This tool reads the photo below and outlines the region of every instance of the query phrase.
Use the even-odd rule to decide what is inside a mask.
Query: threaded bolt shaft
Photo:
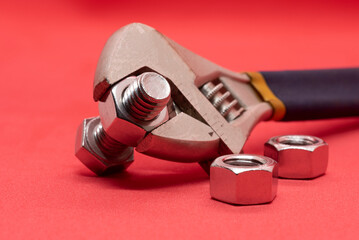
[[[170,86],[166,79],[160,75],[156,73],[152,72],[147,72],[138,76],[135,81],[128,86],[124,93],[122,100],[125,107],[128,113],[133,117],[140,120],[144,121],[148,121],[152,120],[158,116],[161,111],[165,108],[170,98],[171,91]]]
[[[101,123],[100,121],[94,129],[94,134],[95,140],[97,143],[97,145],[104,154],[109,157],[116,157],[121,154],[125,151],[129,149],[129,147],[117,141],[109,136],[104,130]]]

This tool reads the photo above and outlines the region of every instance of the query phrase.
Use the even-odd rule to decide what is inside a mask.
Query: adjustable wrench
[[[166,109],[168,117],[154,128],[145,130],[143,135],[131,146],[141,153],[163,159],[180,162],[198,162],[208,172],[211,163],[217,156],[233,153],[240,153],[245,142],[254,126],[259,122],[265,120],[301,120],[353,116],[359,116],[359,68],[305,71],[263,72],[234,72],[223,68],[191,52],[152,28],[141,23],[135,23],[126,26],[117,31],[109,38],[101,54],[95,74],[93,93],[94,100],[103,103],[109,98],[116,98],[116,94],[113,89],[127,79],[148,72],[158,73],[168,81],[171,91],[171,96]],[[86,124],[79,128],[78,136],[88,134]],[[89,167],[89,162],[77,151],[76,155]],[[127,118],[127,122],[140,126],[140,123]],[[77,143],[77,149],[81,148],[81,143]],[[102,174],[103,170],[94,172]]]

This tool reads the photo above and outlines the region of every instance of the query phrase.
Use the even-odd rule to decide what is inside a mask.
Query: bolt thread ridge
[[[152,120],[157,117],[160,113],[166,106],[169,100],[170,96],[170,86],[166,79],[160,75],[156,73],[149,72],[139,75],[134,82],[130,84],[124,92],[122,100],[127,111],[131,116],[139,120],[148,121]]]
[[[97,144],[100,149],[105,155],[110,156],[116,157],[129,147],[115,140],[108,135],[104,130],[101,124],[98,124],[96,128],[95,129],[94,133]]]

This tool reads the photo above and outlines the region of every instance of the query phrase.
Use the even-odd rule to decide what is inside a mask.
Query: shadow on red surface
[[[156,173],[153,171],[144,172],[144,169],[136,169],[133,171],[125,171],[121,173],[115,173],[110,175],[104,176],[97,176],[93,174],[86,170],[82,171],[82,170],[77,173],[83,177],[91,178],[99,184],[105,187],[112,188],[137,190],[154,189],[179,186],[180,185],[189,185],[198,183],[208,181],[208,178],[202,169],[193,167],[194,168],[188,168],[184,171],[185,170],[180,170],[177,172],[163,172],[163,171]]]

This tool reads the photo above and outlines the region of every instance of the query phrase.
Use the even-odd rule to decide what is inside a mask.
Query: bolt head
[[[113,158],[109,158],[104,155],[96,144],[94,137],[94,129],[96,125],[100,123],[100,119],[98,117],[92,118],[84,119],[78,128],[76,137],[75,148],[75,156],[87,167],[92,171],[98,175],[103,175],[103,174],[121,171],[127,168],[133,161],[133,147],[124,147],[122,154]]]

